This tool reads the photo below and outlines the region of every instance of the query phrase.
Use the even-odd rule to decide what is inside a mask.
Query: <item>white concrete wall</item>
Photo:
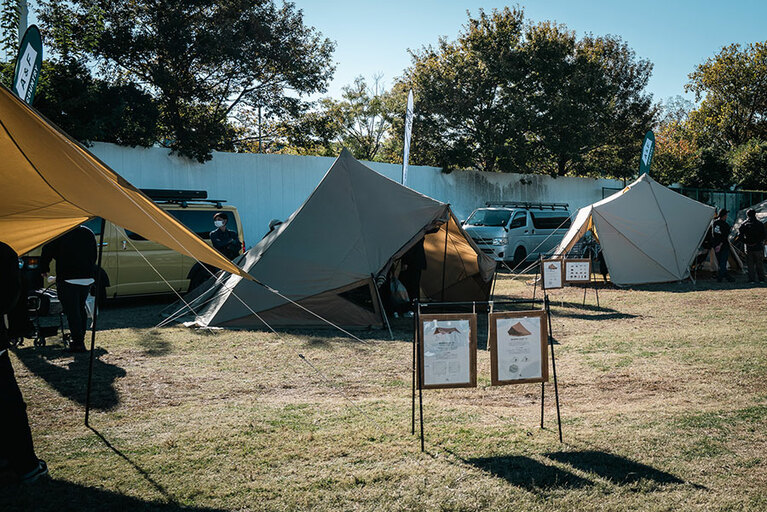
[[[283,220],[300,206],[320,181],[335,159],[328,157],[226,153],[214,152],[212,160],[204,164],[171,155],[166,148],[129,148],[106,143],[95,143],[91,149],[93,153],[138,188],[166,188],[207,190],[209,198],[225,200],[239,209],[248,247],[259,241],[268,228],[268,222],[275,218]],[[486,201],[515,200],[538,202],[568,202],[572,211],[602,199],[602,187],[621,188],[622,181],[584,178],[552,178],[548,176],[490,173],[471,171],[456,171],[445,175],[438,167],[414,166],[409,168],[408,185],[421,193],[450,204],[458,217],[464,220],[475,207],[483,206]],[[401,165],[366,162],[372,169],[399,182],[401,174]]]

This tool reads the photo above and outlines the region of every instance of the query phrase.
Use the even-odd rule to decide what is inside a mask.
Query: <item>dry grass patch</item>
[[[0,510],[573,510],[766,510],[767,395],[764,341],[767,329],[758,311],[765,289],[728,287],[702,281],[625,290],[601,288],[599,309],[591,292],[584,308],[581,289],[567,289],[551,293],[565,444],[557,442],[552,384],[546,385],[546,429],[540,429],[540,385],[489,386],[489,353],[480,349],[478,389],[424,391],[427,449],[422,455],[417,437],[410,435],[411,324],[399,319],[391,342],[386,331],[363,331],[364,345],[327,330],[287,332],[279,335],[258,331],[199,332],[177,327],[154,329],[162,303],[125,303],[104,310],[104,331],[99,334],[92,431],[81,425],[87,360],[65,355],[57,348],[20,348],[12,357],[29,409],[38,452],[48,461],[53,478],[30,489],[8,486],[0,490]],[[503,296],[531,296],[532,288],[502,275],[496,291]]]

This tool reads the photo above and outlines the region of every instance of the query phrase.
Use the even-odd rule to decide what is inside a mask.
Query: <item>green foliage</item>
[[[759,189],[764,190],[767,186],[767,140],[751,139],[744,144],[736,148],[732,153],[731,160],[733,171],[733,176],[739,186],[746,189]]]
[[[149,146],[157,139],[158,109],[152,98],[134,84],[126,83],[115,85],[93,78],[85,66],[73,60],[54,62],[44,60],[34,104],[35,108],[72,137],[84,143],[96,140],[130,146]],[[2,65],[3,84],[10,84],[14,69],[13,62]]]
[[[477,19],[471,18],[454,43],[441,38],[437,47],[429,46],[412,53],[412,64],[401,81],[403,94],[410,86],[416,91],[416,127],[413,143],[414,162],[447,167],[474,167],[487,171],[548,173],[554,175],[608,173],[617,177],[633,174],[637,165],[642,135],[653,122],[656,112],[649,95],[643,92],[653,67],[647,60],[638,60],[632,50],[618,38],[587,36],[579,40],[563,26],[550,23],[526,24],[522,10],[505,8],[487,13],[481,10]]]
[[[390,138],[390,131],[392,124],[392,113],[391,95],[385,91],[380,76],[374,78],[371,86],[362,76],[355,78],[354,83],[343,88],[341,99],[324,98],[318,101],[312,110],[307,110],[300,115],[281,123],[280,129],[286,144],[279,151],[300,154],[317,154],[325,156],[337,155],[341,147],[346,147],[357,159],[370,160],[379,159]]]
[[[19,0],[0,0],[0,49],[8,60],[14,59],[18,50],[19,42],[19,35],[18,28],[21,12],[21,6]]]
[[[767,41],[747,45],[743,50],[738,43],[724,47],[717,55],[698,66],[696,70],[689,75],[690,81],[686,86],[686,90],[694,92],[697,100],[703,98],[699,107],[690,114],[690,123],[697,138],[702,139],[704,145],[719,143],[731,149],[744,143],[753,138],[767,139]]]
[[[225,2],[210,0],[175,0],[159,3],[148,0],[128,2],[108,0],[77,0],[70,2],[47,1],[43,3],[41,18],[52,37],[54,50],[63,58],[74,56],[87,59],[95,65],[99,75],[114,85],[127,82],[140,83],[143,89],[152,95],[159,110],[158,142],[185,156],[201,161],[209,159],[213,149],[235,149],[241,132],[235,119],[244,112],[260,107],[265,110],[267,118],[298,112],[300,100],[285,93],[289,90],[300,95],[323,91],[334,70],[330,60],[334,45],[315,30],[304,25],[302,13],[290,2],[277,6],[273,0],[233,0]]]

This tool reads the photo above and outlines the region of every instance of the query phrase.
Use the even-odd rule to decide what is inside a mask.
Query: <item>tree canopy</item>
[[[277,4],[272,0],[172,0],[168,1],[142,0],[127,2],[111,0],[77,0],[62,2],[52,0],[42,3],[41,19],[61,61],[87,60],[100,78],[114,85],[134,83],[151,96],[159,112],[156,142],[182,155],[204,161],[214,149],[236,149],[241,130],[234,119],[245,110],[261,107],[271,116],[298,110],[301,95],[323,91],[334,70],[330,58],[335,45],[314,29],[304,24],[302,12],[291,3]]]
[[[545,172],[553,175],[578,174],[606,171],[613,175],[631,174],[636,167],[642,135],[653,123],[656,112],[650,95],[644,92],[652,70],[649,61],[637,59],[633,51],[617,37],[589,35],[579,39],[565,27],[547,22],[532,24],[526,22],[522,10],[505,8],[471,18],[455,41],[441,39],[436,47],[428,46],[411,53],[412,63],[401,79],[406,89],[412,87],[416,94],[417,130],[414,135],[413,154],[419,163],[452,167],[474,167],[488,171]]]

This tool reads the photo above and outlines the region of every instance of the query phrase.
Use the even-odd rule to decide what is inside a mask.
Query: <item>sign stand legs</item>
[[[549,345],[551,353],[552,364],[556,406],[559,437],[560,442],[563,442],[562,431],[559,397],[558,392],[558,382],[557,377],[552,330],[552,326],[550,310],[550,304],[548,296],[547,294],[544,299],[546,313],[548,320],[548,328]],[[542,413],[543,411],[543,392],[542,394]],[[542,415],[542,422],[543,420],[543,413]]]
[[[102,272],[101,268],[104,242],[105,221],[102,217],[101,221],[98,250],[97,266],[95,280],[95,291],[96,295],[94,305],[91,334],[90,354],[87,387],[86,392],[85,417],[84,422],[86,426],[90,426],[89,421],[90,401],[92,385],[92,378],[94,362],[95,341],[99,308],[99,304],[101,284],[101,276]]]
[[[412,387],[411,400],[412,404],[411,411],[412,409],[411,424],[411,434],[415,434],[415,407],[416,385],[417,357],[417,350],[418,328],[420,307],[419,307],[417,299],[414,303],[413,330],[412,371]]]
[[[425,452],[424,424],[423,415],[423,405],[422,392],[423,388],[422,377],[422,367],[421,369],[422,361],[420,356],[421,350],[421,343],[423,343],[420,334],[420,306],[417,302],[417,308],[415,318],[418,319],[417,323],[416,338],[418,346],[416,358],[417,364],[417,372],[416,370],[418,385],[419,403],[420,433],[421,451]]]

